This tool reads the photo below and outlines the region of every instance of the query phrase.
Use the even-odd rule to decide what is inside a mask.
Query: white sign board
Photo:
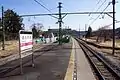
[[[19,47],[21,58],[22,58],[31,54],[32,54],[33,44],[33,37],[32,32],[28,31],[20,30],[19,33]],[[28,53],[28,51],[29,51],[29,52]],[[31,51],[31,52],[30,53],[30,51]]]

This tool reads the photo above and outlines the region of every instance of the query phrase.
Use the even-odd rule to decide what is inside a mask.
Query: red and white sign
[[[33,37],[32,32],[28,31],[20,30],[19,33],[19,41],[20,53],[22,58],[31,54],[32,54],[33,44]],[[30,52],[28,54],[28,51],[32,51]]]

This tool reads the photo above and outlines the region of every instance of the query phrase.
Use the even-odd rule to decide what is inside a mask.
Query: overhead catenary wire
[[[103,0],[98,0],[97,5],[102,1]]]
[[[98,0],[96,6],[102,1],[100,0]],[[92,10],[93,11],[94,11],[96,7]],[[91,16],[91,13],[88,15]]]
[[[100,5],[96,11],[97,11],[104,5],[107,0],[104,0],[102,4]]]
[[[109,7],[110,3],[108,3],[108,4],[102,12],[102,13],[95,18],[90,24],[91,25],[99,18],[101,14],[103,14],[104,11]]]
[[[103,6],[106,1],[107,0],[104,0],[101,5],[97,8],[96,12]],[[99,0],[96,5],[97,5],[103,0]],[[90,17],[88,21],[89,24],[89,21],[93,18],[91,17]],[[91,16],[91,14],[90,12],[89,16]],[[98,18],[99,18],[99,17],[98,16]]]
[[[49,11],[51,13],[53,12],[50,10],[58,9],[55,7],[50,9],[49,7],[49,9],[46,7]],[[41,0],[38,1],[41,2],[44,6],[48,6]]]
[[[37,0],[33,0],[45,9],[51,13],[53,13],[51,11],[39,2]]]
[[[106,1],[107,0],[104,0],[101,5],[97,8],[96,12],[103,6]],[[88,21],[89,22],[90,21],[92,17],[90,17]],[[99,2],[100,3],[101,0],[98,1],[97,6]],[[90,12],[89,17],[91,14]]]
[[[37,3],[49,12],[52,13],[49,9],[42,4],[36,0],[33,0]],[[58,18],[52,15],[49,16],[51,16],[58,19]],[[43,2],[42,1],[42,3],[43,3]]]

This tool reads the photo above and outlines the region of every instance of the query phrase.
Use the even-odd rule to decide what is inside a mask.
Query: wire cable
[[[102,13],[95,18],[91,23],[90,25],[92,25],[100,16],[108,7],[110,4],[110,2],[106,7],[102,12]]]
[[[100,5],[96,11],[97,12],[104,4],[107,0],[103,0],[105,1]]]
[[[96,6],[102,1],[100,0],[98,0]],[[93,11],[94,11],[96,7],[92,10]],[[91,16],[91,13],[88,15]]]
[[[97,3],[97,6],[101,1],[103,0],[99,0]]]
[[[51,11],[39,2],[37,0],[33,0],[45,9],[51,13],[53,13]]]
[[[49,9],[36,0],[33,0],[37,3],[49,12],[52,13]],[[57,17],[50,15],[51,16],[58,19]]]
[[[106,1],[107,0],[104,0],[101,5],[97,8],[96,12],[103,6]],[[97,5],[102,1],[100,0],[97,2]],[[90,17],[88,21],[89,24],[89,21],[93,18],[91,17]],[[91,16],[91,14],[90,12],[89,16]],[[98,16],[98,18],[99,18],[99,17]]]
[[[51,13],[53,12],[51,10],[57,9],[56,8],[55,6],[54,8],[48,9],[50,12]],[[45,7],[46,5],[42,0],[39,0]]]

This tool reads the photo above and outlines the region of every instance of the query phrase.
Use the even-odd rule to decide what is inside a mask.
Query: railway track
[[[14,70],[20,67],[19,60],[20,59],[15,60],[18,61],[18,64],[14,65],[15,66],[8,68],[10,67],[6,68],[0,69],[0,78],[9,77],[9,76],[4,76],[8,73],[9,73]],[[45,53],[45,52],[55,49],[53,48],[59,46],[57,45],[49,45],[40,50],[34,51],[37,52],[43,52],[39,55],[34,55],[34,59],[38,58],[39,57]],[[23,61],[22,65],[23,65],[31,61],[32,60],[30,56],[32,55],[28,56],[27,60]],[[10,76],[14,76],[15,75],[10,75]],[[17,75],[17,74],[16,73],[16,75]]]
[[[90,63],[93,70],[94,70],[96,77],[97,75],[98,80],[120,80],[120,69],[117,68],[119,67],[114,66],[109,62],[102,56],[97,53],[97,51],[95,51],[91,48],[84,42],[83,41],[76,38],[76,39],[78,42],[80,46],[84,52],[87,58]]]

